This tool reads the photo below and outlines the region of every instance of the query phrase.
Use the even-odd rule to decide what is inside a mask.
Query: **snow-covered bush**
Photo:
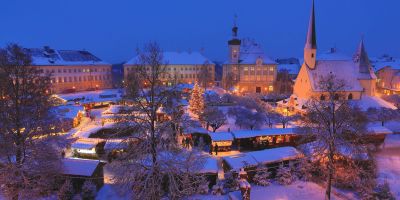
[[[266,186],[270,185],[270,175],[271,175],[266,166],[262,166],[262,165],[258,167],[255,176],[253,178],[254,183],[261,186]]]
[[[282,163],[277,170],[276,179],[279,184],[284,185],[289,185],[294,181],[294,177],[292,171],[293,170],[289,167],[285,167]]]
[[[380,184],[376,187],[375,192],[375,197],[376,199],[385,200],[395,200],[395,198],[393,194],[391,193],[390,188],[388,182],[385,181],[383,184]]]
[[[228,189],[230,191],[234,191],[239,190],[239,185],[238,178],[234,176],[235,175],[231,172],[229,172],[225,173],[225,175],[224,188]]]
[[[199,185],[198,188],[198,193],[201,194],[208,194],[209,190],[209,182],[205,182],[205,183]]]
[[[222,182],[218,182],[217,184],[212,187],[212,194],[215,195],[221,195],[225,194],[224,185]]]
[[[67,179],[59,190],[57,194],[58,200],[72,200],[74,195],[74,191],[73,186],[70,180],[68,179]]]
[[[94,200],[97,194],[97,189],[95,184],[91,181],[85,181],[82,187],[82,190],[81,195],[83,200]]]

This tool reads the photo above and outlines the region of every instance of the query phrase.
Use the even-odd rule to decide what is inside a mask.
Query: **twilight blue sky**
[[[141,47],[145,41],[158,41],[162,48],[169,51],[188,50],[199,51],[203,46],[205,55],[213,60],[222,61],[227,57],[227,40],[230,36],[234,13],[238,15],[239,36],[253,38],[261,44],[268,55],[274,58],[294,56],[301,57],[304,44],[310,9],[311,0],[152,0],[0,0],[1,4],[0,19],[0,45],[2,46],[10,42],[16,42],[26,47],[38,47],[46,45],[59,49],[87,49],[106,61],[113,63],[125,61],[134,56],[136,47]],[[326,49],[335,46],[341,51],[352,55],[358,44],[361,34],[364,34],[367,49],[371,57],[386,53],[400,58],[400,0],[316,0],[317,41],[319,49]]]

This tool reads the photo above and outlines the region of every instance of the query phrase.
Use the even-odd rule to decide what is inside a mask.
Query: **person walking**
[[[213,147],[213,145],[211,143],[209,146],[209,154],[212,155]]]
[[[216,143],[215,148],[215,154],[218,155],[218,145]]]

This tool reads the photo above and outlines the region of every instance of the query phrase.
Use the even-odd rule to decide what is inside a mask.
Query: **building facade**
[[[377,86],[378,92],[388,95],[395,94],[400,94],[400,61],[394,58],[387,55],[385,55],[380,58],[374,61],[373,64],[376,71],[376,74],[378,79]]]
[[[51,93],[63,93],[101,89],[112,88],[112,82],[111,65],[103,61],[89,52],[84,50],[56,50],[46,46],[43,48],[31,48],[26,50],[32,55],[32,66],[39,69],[42,73],[51,75]]]
[[[235,24],[232,30],[232,39],[228,41],[229,55],[229,59],[223,64],[222,81],[222,85],[225,89],[235,91],[233,92],[266,94],[274,92],[274,84],[277,74],[277,63],[266,56],[261,46],[253,40],[249,39],[238,39],[237,36],[238,28]]]
[[[200,53],[196,52],[163,52],[163,61],[162,61],[165,65],[166,74],[161,78],[164,84],[171,85],[178,83],[184,83],[191,84],[203,82],[208,86],[213,86],[215,79],[215,64],[210,60],[204,56]],[[124,80],[127,81],[130,73],[135,73],[136,68],[140,66],[139,57],[135,57],[130,60],[124,64]],[[150,67],[147,69],[150,70]]]

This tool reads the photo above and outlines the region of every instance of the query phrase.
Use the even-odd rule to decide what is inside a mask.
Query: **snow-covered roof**
[[[386,55],[384,55],[378,58],[371,58],[371,63],[376,71],[378,71],[385,67],[389,66],[393,68],[394,69],[399,69],[400,71],[400,59],[391,57],[392,56]]]
[[[264,51],[261,45],[254,41],[255,40],[244,38],[246,39],[242,39],[239,55],[239,63],[242,64],[256,64],[257,59],[262,59],[262,63],[265,64],[277,64],[277,63],[267,56]],[[227,61],[226,64],[232,64]]]
[[[104,150],[109,150],[107,151],[114,150],[118,150],[127,148],[128,144],[126,143],[128,142],[122,139],[107,139],[104,147]]]
[[[230,167],[233,171],[238,171],[242,168],[254,166],[261,164],[267,164],[280,162],[289,160],[293,160],[302,157],[302,153],[293,147],[282,147],[278,148],[275,148],[258,151],[249,152],[245,153],[241,153],[236,155],[223,157],[225,161]]]
[[[94,65],[110,65],[100,59],[89,52],[85,50],[60,50],[52,49],[48,47],[41,48],[31,48],[25,49],[30,53],[32,57],[32,64],[42,66],[70,66],[77,65],[81,66]]]
[[[164,64],[173,65],[202,65],[206,63],[210,64],[214,64],[213,62],[198,52],[163,52],[163,62]],[[140,64],[139,57],[140,56],[136,56],[124,64],[127,65],[131,65]]]
[[[204,128],[200,126],[193,127],[189,126],[185,128],[184,127],[184,132],[182,133],[187,134],[199,133],[202,134],[208,134],[209,131],[208,131]]]
[[[380,107],[392,109],[397,109],[394,105],[378,97],[372,96],[362,95],[360,100],[351,100],[351,104],[359,106],[363,111],[367,111],[370,108],[382,108]]]
[[[391,134],[394,132],[390,130],[384,126],[373,124],[368,124],[367,127],[367,132],[370,134]]]
[[[122,105],[110,105],[110,107],[106,110],[102,112],[102,116],[103,115],[118,114],[122,106],[123,107]]]
[[[95,148],[97,144],[95,143],[83,141],[76,141],[78,142],[74,142],[71,146],[71,148],[76,149],[90,149],[88,150]]]
[[[67,175],[87,176],[92,176],[94,172],[100,163],[101,162],[97,160],[81,159],[66,158],[62,160],[63,166],[63,173]]]
[[[267,129],[253,130],[236,130],[232,131],[233,136],[237,139],[247,138],[263,136],[283,135],[291,135],[298,134],[295,132],[295,128],[265,128]]]
[[[72,100],[84,98],[84,100],[80,100],[80,102],[84,103],[99,102],[105,102],[110,101],[115,102],[121,99],[122,91],[119,89],[106,89],[104,90],[88,91],[73,93],[63,94],[59,94],[58,96],[63,99],[69,101],[67,100]]]
[[[228,132],[211,132],[207,134],[211,137],[211,140],[216,142],[217,141],[233,141],[234,137],[233,139],[232,133]]]

